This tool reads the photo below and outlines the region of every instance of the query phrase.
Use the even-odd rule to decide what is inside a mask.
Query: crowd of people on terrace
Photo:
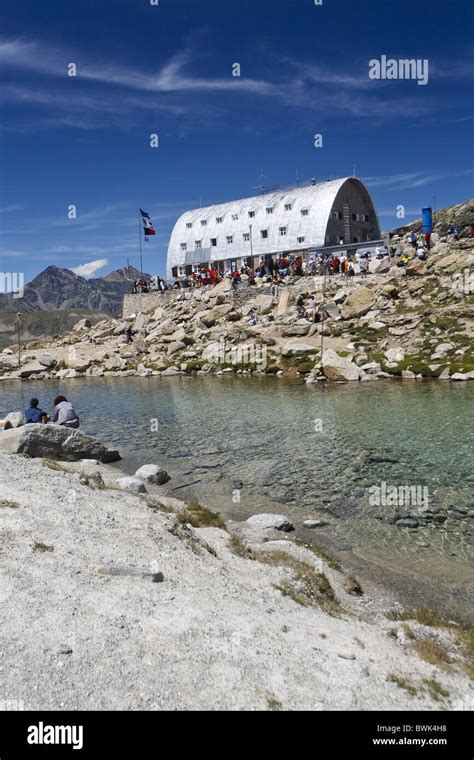
[[[170,282],[157,276],[147,280],[143,277],[136,280],[133,286],[132,293],[164,292],[170,289],[187,288],[200,288],[204,286],[213,286],[225,279],[229,279],[234,290],[245,280],[248,287],[254,285],[258,279],[264,279],[268,284],[277,285],[284,282],[286,278],[323,275],[331,277],[337,276],[352,277],[358,274],[365,278],[370,272],[372,261],[386,258],[394,260],[393,264],[399,267],[406,267],[412,259],[407,253],[400,241],[388,248],[379,246],[367,251],[357,250],[353,255],[346,252],[318,253],[305,258],[300,255],[269,256],[261,259],[256,267],[244,263],[239,267],[230,262],[217,264],[213,263],[195,265],[191,272]],[[431,249],[431,235],[429,231],[417,235],[411,230],[404,239],[412,245],[418,259],[426,261]],[[448,233],[453,240],[460,240],[456,226],[451,226]]]

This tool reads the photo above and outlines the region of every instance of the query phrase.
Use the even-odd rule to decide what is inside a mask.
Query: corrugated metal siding
[[[236,259],[251,256],[250,242],[244,241],[244,234],[249,233],[249,225],[252,225],[252,241],[253,255],[258,256],[291,250],[304,250],[311,246],[324,246],[327,226],[333,204],[339,191],[347,181],[363,184],[356,178],[343,178],[305,187],[276,192],[186,212],[178,219],[171,236],[168,249],[167,269],[169,274],[172,267],[203,261],[202,255],[206,252],[212,261]],[[268,237],[264,240],[260,234],[263,229],[268,229]],[[280,235],[280,227],[287,227],[286,236]],[[202,241],[202,249],[196,249],[195,242]],[[227,243],[227,236],[233,236],[233,244]],[[217,237],[217,246],[212,246],[210,241]],[[297,237],[305,237],[304,243],[299,244]],[[250,219],[248,211],[255,211],[255,216]],[[303,209],[308,209],[308,216],[301,215]],[[285,204],[291,204],[291,211],[285,210]],[[273,214],[267,214],[266,208],[273,208]],[[216,221],[219,216],[223,219],[222,224]],[[182,250],[181,245],[186,243],[186,250]],[[232,215],[238,215],[238,220],[233,219]],[[192,224],[191,229],[186,226]]]

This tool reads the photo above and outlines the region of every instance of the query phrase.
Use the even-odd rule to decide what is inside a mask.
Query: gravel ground
[[[303,607],[275,588],[275,584],[290,579],[288,570],[237,556],[228,549],[229,533],[215,528],[192,529],[190,542],[169,532],[176,516],[150,509],[140,497],[113,490],[96,490],[80,483],[77,474],[53,471],[39,461],[0,454],[0,666],[0,699],[21,701],[25,709],[191,710],[265,710],[269,709],[352,710],[451,709],[473,698],[469,682],[460,670],[445,671],[420,659],[403,633],[403,624],[390,622],[379,613],[368,614],[376,607],[374,600],[355,601],[342,591],[337,574],[324,567],[341,603],[353,609],[341,617],[332,617],[317,607]],[[99,567],[131,564],[164,574],[164,582],[153,582],[151,575],[99,575]],[[434,701],[421,679],[435,679],[449,695]],[[418,688],[416,696],[387,678],[392,675],[407,679]]]

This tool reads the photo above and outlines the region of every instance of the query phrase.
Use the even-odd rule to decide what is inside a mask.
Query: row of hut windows
[[[301,209],[301,216],[305,217],[309,215],[309,210],[309,208]],[[272,215],[275,207],[267,207],[266,210],[267,215]],[[221,224],[224,220],[224,216],[220,216],[215,219],[217,224]],[[284,208],[286,212],[292,210],[292,204],[285,204]],[[248,218],[254,218],[256,213],[255,211],[248,211]],[[239,221],[239,214],[232,214],[232,221]],[[204,219],[199,223],[203,226],[207,226],[208,220]],[[186,227],[190,230],[193,226],[193,222],[187,222]]]
[[[226,238],[226,244],[231,246],[234,242],[234,236],[229,234]],[[287,233],[287,227],[280,227],[279,230],[280,237],[286,237]],[[266,229],[260,231],[261,239],[268,239],[268,230]],[[202,240],[195,240],[195,249],[198,250],[202,249]],[[250,242],[250,232],[246,233],[243,233],[243,242]],[[211,238],[210,241],[211,247],[217,247],[217,238]],[[302,244],[306,241],[304,236],[299,236],[297,239],[298,244]],[[181,243],[181,251],[187,251],[187,243]]]
[[[364,222],[368,222],[370,217],[366,214],[360,214],[352,213],[352,221]],[[343,213],[339,211],[333,211],[333,218],[340,220],[343,220]],[[301,210],[301,216],[305,217],[309,215],[309,208],[305,208]],[[267,215],[272,215],[275,207],[267,207],[266,210]],[[224,216],[216,217],[216,223],[220,224],[224,221]],[[256,211],[248,211],[248,218],[254,218]],[[232,214],[232,221],[239,221],[239,214]],[[291,211],[292,207],[292,204],[285,204],[285,211]],[[204,219],[200,221],[201,226],[207,226],[208,220]],[[193,226],[193,222],[187,222],[186,227],[190,230]]]

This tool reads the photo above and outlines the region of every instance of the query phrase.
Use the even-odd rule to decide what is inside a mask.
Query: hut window
[[[250,240],[250,233],[245,233],[244,232],[243,237],[244,242],[249,242]]]
[[[287,232],[287,228],[285,227],[281,227],[279,228],[280,236],[286,236]]]
[[[192,228],[192,223],[190,222],[189,221],[186,225],[187,228],[190,229]]]
[[[182,251],[186,251],[187,249],[187,244],[185,243],[181,243],[181,249]]]
[[[195,243],[195,248],[198,249],[202,249],[202,241],[200,240],[196,240]]]
[[[226,239],[227,244],[232,244],[233,242],[233,236],[227,236]]]
[[[301,212],[301,216],[308,216],[309,214],[309,209],[302,209]]]
[[[261,230],[261,238],[263,239],[267,239],[268,237],[268,231],[266,228],[265,230]]]
[[[235,221],[237,221],[239,218],[238,214],[233,214],[232,216],[232,220]]]
[[[285,211],[291,211],[292,207],[292,205],[291,203],[287,203],[286,205],[285,203],[284,209],[285,207]]]
[[[211,245],[212,247],[216,247],[217,245],[217,238],[212,238],[211,241]]]
[[[255,216],[255,211],[250,211],[248,212],[249,218],[254,218]]]
[[[305,237],[303,236],[297,238],[298,244],[303,244],[305,241]]]
[[[217,217],[216,219],[216,223],[219,224],[221,224],[223,220],[223,217]]]

